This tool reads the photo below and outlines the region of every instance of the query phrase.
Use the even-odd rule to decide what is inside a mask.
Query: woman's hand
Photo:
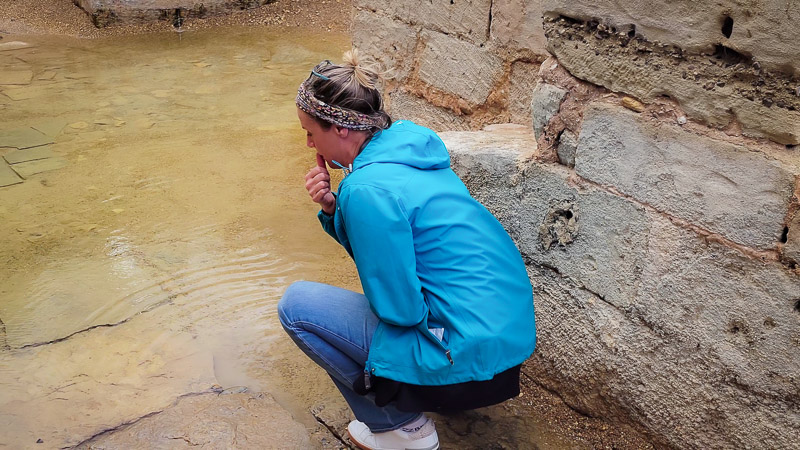
[[[320,205],[324,213],[329,215],[333,215],[335,211],[336,199],[331,190],[329,173],[326,167],[326,163],[321,155],[317,154],[317,166],[311,169],[305,176],[306,181],[305,186],[312,200]]]

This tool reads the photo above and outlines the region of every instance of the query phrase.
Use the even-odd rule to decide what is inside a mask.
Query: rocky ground
[[[88,15],[69,0],[3,0],[0,4],[0,34],[52,34],[88,38],[172,30],[172,22],[162,21],[144,24],[114,25],[101,29],[96,28]],[[183,25],[183,29],[192,30],[214,27],[249,26],[262,25],[276,27],[306,27],[335,32],[345,32],[349,30],[352,8],[352,0],[280,0],[254,9],[234,12],[228,15],[197,19],[187,19]]]

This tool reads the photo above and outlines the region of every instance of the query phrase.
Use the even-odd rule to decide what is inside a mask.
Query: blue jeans
[[[329,285],[318,283],[302,281],[294,283],[287,289],[278,305],[279,318],[284,328],[297,345],[315,362],[326,370],[345,399],[358,420],[364,423],[374,432],[392,431],[416,419],[420,414],[399,411],[392,404],[382,407],[375,406],[373,393],[363,397],[353,391],[352,386],[357,377],[364,377],[364,370],[372,337],[379,320],[371,310],[367,299],[364,295]]]

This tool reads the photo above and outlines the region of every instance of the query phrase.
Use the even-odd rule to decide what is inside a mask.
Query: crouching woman
[[[532,290],[522,258],[500,223],[472,196],[450,167],[449,153],[435,132],[405,120],[393,121],[384,110],[376,72],[360,64],[354,51],[346,53],[344,64],[319,63],[299,88],[296,101],[300,123],[307,133],[307,145],[316,151],[317,165],[306,174],[306,188],[312,200],[322,207],[317,216],[324,230],[343,247],[355,261],[364,294],[318,283],[296,282],[288,288],[278,306],[281,323],[295,343],[330,375],[357,418],[347,426],[352,440],[363,449],[436,449],[439,445],[434,423],[423,412],[472,409],[500,402],[519,394],[519,366],[534,352],[536,337]],[[342,168],[345,176],[333,194],[328,168]]]

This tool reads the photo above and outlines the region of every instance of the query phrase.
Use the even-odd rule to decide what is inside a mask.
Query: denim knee
[[[310,301],[308,293],[312,285],[317,283],[305,281],[298,281],[293,283],[288,287],[277,305],[279,319],[282,325],[288,332],[293,323],[297,320],[293,313],[303,309],[303,303]]]

